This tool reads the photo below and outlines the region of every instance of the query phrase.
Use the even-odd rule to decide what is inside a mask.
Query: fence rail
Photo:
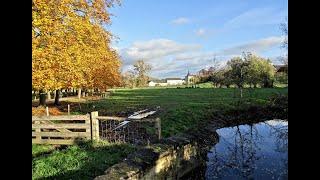
[[[71,115],[67,116],[32,116],[32,143],[35,144],[74,144],[76,140],[87,139],[91,139],[91,123],[89,115]]]
[[[82,120],[86,120],[90,119],[89,115],[60,115],[58,116],[32,116],[32,121],[38,121],[55,120],[62,120],[67,121]]]

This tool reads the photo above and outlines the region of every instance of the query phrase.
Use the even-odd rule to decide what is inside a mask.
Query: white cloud
[[[241,55],[243,51],[261,54],[261,53],[268,52],[273,48],[279,46],[284,38],[280,36],[273,36],[269,37],[234,45],[214,52],[212,51],[201,51],[201,46],[194,44],[185,44],[166,39],[155,39],[148,41],[142,41],[133,43],[130,47],[121,50],[122,59],[124,60],[123,71],[125,71],[131,67],[135,60],[142,58],[152,65],[153,69],[150,75],[153,77],[161,78],[170,77],[178,77],[183,78],[189,69],[193,74],[203,68],[207,68],[213,64],[213,58],[217,59],[221,66],[225,65],[228,60],[235,56]]]
[[[141,41],[135,42],[128,48],[122,49],[121,52],[124,62],[131,63],[136,60],[141,59],[148,61],[155,59],[158,59],[167,56],[186,52],[193,51],[197,50],[201,48],[201,46],[197,44],[186,44],[178,43],[172,40],[166,39],[151,39],[153,40],[145,41]]]
[[[189,23],[191,21],[189,19],[184,17],[180,17],[180,18],[175,19],[170,22],[171,24],[180,25]]]
[[[199,37],[204,38],[212,37],[212,35],[216,35],[216,34],[221,32],[221,29],[210,29],[200,28],[194,31],[195,35]]]
[[[178,63],[172,61],[173,57],[180,54],[191,53],[200,50],[201,46],[197,44],[189,44],[179,43],[172,40],[166,39],[154,39],[147,41],[138,41],[133,43],[130,47],[122,49],[120,51],[121,58],[123,61],[122,72],[127,71],[133,64],[137,60],[142,59],[153,66],[153,70],[151,75],[155,77],[163,77],[168,71],[173,70],[177,70],[181,64],[184,64],[184,62]]]
[[[279,46],[279,48],[283,40],[283,37],[276,36],[272,36],[272,37],[265,38],[249,42],[237,45],[223,50],[219,52],[219,54],[226,55],[235,55],[243,53],[241,52],[246,52],[261,53],[269,50],[274,47]]]
[[[197,30],[196,29],[195,34],[198,36],[202,36],[206,35],[207,31],[203,28],[201,28]]]

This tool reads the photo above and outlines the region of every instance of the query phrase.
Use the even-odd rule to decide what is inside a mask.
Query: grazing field
[[[85,113],[97,110],[100,114],[107,115],[125,115],[136,110],[160,106],[162,112],[160,114],[162,126],[162,133],[164,137],[167,137],[182,132],[195,125],[200,121],[209,118],[210,113],[214,110],[226,110],[230,108],[238,108],[247,104],[256,105],[262,105],[268,102],[270,97],[277,94],[288,94],[288,88],[259,88],[253,89],[247,88],[243,90],[243,97],[240,101],[239,89],[234,88],[157,88],[146,88],[142,89],[117,89],[109,98],[96,101],[90,101],[82,105],[81,113]],[[80,113],[78,108],[73,110]]]
[[[93,111],[98,111],[102,115],[118,115],[125,116],[137,110],[160,106],[160,113],[163,137],[167,137],[184,132],[211,117],[211,113],[216,110],[226,110],[234,108],[240,108],[249,105],[262,105],[266,104],[271,96],[279,94],[288,94],[288,88],[276,88],[264,89],[260,88],[254,89],[243,89],[243,99],[240,99],[239,90],[234,88],[226,89],[222,88],[142,88],[140,89],[116,89],[107,99],[94,100],[90,100],[83,102],[63,102],[63,107],[59,107],[60,111],[66,111],[65,104],[71,104],[71,110],[73,114],[84,114]],[[37,145],[33,145],[32,150],[32,165],[33,179],[91,179],[96,176],[102,174],[105,169],[119,162],[136,148],[125,144],[111,144],[105,143],[86,143],[82,145],[76,145],[56,148],[53,146]]]

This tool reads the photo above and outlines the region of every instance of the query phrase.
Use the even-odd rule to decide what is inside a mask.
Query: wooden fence
[[[87,139],[92,139],[91,128],[91,124],[90,115],[68,115],[64,116],[32,116],[32,143],[35,144],[74,144],[76,140]]]
[[[123,141],[122,136],[133,139],[137,137],[141,137],[143,134],[135,129],[129,126],[125,126],[116,131],[112,129],[116,126],[108,126],[111,128],[107,129],[107,125],[106,122],[112,122],[117,121],[116,125],[124,121],[129,119],[125,117],[99,116],[97,111],[90,114],[84,115],[74,115],[52,116],[32,116],[32,144],[53,144],[68,145],[76,143],[77,140],[103,140],[125,142],[130,142],[128,141]],[[161,129],[160,118],[151,119],[147,117],[146,119],[136,120],[132,120],[132,124],[144,122],[153,122],[156,130],[155,134],[157,139],[161,139]],[[116,134],[116,136],[107,136],[106,133]],[[124,127],[126,129],[124,132]]]

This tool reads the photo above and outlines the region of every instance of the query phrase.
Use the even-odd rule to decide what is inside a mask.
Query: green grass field
[[[162,111],[160,115],[161,119],[163,136],[166,137],[182,132],[195,125],[200,121],[207,118],[211,111],[215,109],[223,109],[234,108],[238,106],[239,99],[239,90],[235,88],[153,88],[145,88],[143,89],[117,89],[109,98],[98,101],[90,102],[83,106],[82,113],[87,113],[96,110],[103,115],[110,115],[121,114],[121,112],[133,112],[140,109],[149,108],[160,106]],[[288,88],[277,88],[261,89],[263,88],[251,89],[248,88],[243,91],[243,101],[249,102],[251,104],[265,104],[270,96],[277,94],[288,94]]]
[[[32,179],[92,179],[97,176],[102,174],[107,168],[117,163],[127,156],[130,153],[134,151],[134,147],[127,144],[110,144],[101,142],[99,143],[88,143],[81,145],[74,145],[66,147],[62,149],[54,149],[53,146],[47,145],[32,145]]]
[[[81,112],[78,108],[74,113],[81,114],[87,113],[93,111],[98,111],[102,115],[118,115],[127,112],[133,112],[140,109],[149,108],[160,106],[161,110],[160,117],[161,117],[162,135],[166,137],[181,133],[203,121],[209,118],[212,111],[217,110],[226,110],[239,107],[239,90],[234,88],[227,89],[209,88],[144,88],[140,89],[117,89],[109,98],[96,101],[88,102],[81,105]],[[92,177],[102,174],[105,169],[125,158],[134,148],[128,145],[122,144],[116,144],[100,143],[96,145],[76,146],[70,146],[64,149],[56,150],[51,146],[33,145],[32,150],[33,159],[32,164],[33,179],[51,178],[62,179],[92,179]],[[244,89],[241,106],[249,105],[265,104],[272,95],[279,94],[288,94],[288,88],[259,89]]]

